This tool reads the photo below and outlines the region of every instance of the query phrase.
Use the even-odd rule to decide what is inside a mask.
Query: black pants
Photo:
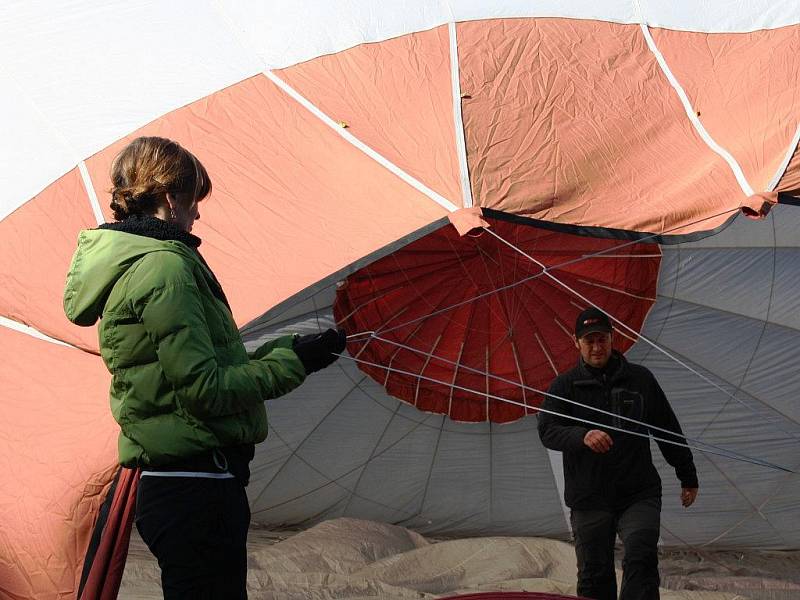
[[[614,566],[614,544],[618,533],[624,546],[623,573],[620,600],[659,600],[659,582],[657,546],[660,533],[661,498],[651,498],[636,502],[623,510],[612,512],[597,510],[572,510],[571,517],[578,567],[578,595],[595,600],[617,600],[617,585]]]
[[[217,599],[246,600],[247,559],[246,542],[250,518],[250,512],[244,486],[238,479],[221,479],[142,476],[137,493],[136,526],[142,538],[157,559],[161,570],[162,587],[165,600],[192,599]]]

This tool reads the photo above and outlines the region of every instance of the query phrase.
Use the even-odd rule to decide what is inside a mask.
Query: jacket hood
[[[78,247],[73,257],[67,278],[63,301],[65,313],[70,321],[81,326],[90,326],[95,324],[102,314],[107,299],[117,281],[140,259],[147,254],[158,251],[167,251],[181,254],[196,260],[195,252],[180,241],[165,239],[159,239],[122,230],[132,227],[123,227],[118,223],[102,228],[81,231],[78,238]]]

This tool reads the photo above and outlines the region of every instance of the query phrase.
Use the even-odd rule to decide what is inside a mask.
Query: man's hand
[[[613,444],[612,438],[605,432],[598,430],[589,430],[584,437],[584,444],[590,448],[594,453],[603,453],[608,452]]]
[[[683,506],[687,507],[691,506],[694,502],[697,496],[698,492],[698,488],[682,488],[681,495],[681,501]]]

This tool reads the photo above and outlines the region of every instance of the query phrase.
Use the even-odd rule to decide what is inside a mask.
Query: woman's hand
[[[293,350],[301,361],[307,375],[327,367],[338,358],[337,354],[343,352],[346,346],[346,332],[341,329],[328,329],[324,333],[299,336],[293,342]]]

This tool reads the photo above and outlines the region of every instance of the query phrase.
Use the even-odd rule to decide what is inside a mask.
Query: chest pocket
[[[622,388],[613,388],[611,391],[611,410],[615,415],[619,415],[640,422],[645,422],[646,413],[644,399],[642,395],[638,392]],[[616,417],[614,419],[614,425],[621,429],[643,433],[647,431],[646,426]]]

